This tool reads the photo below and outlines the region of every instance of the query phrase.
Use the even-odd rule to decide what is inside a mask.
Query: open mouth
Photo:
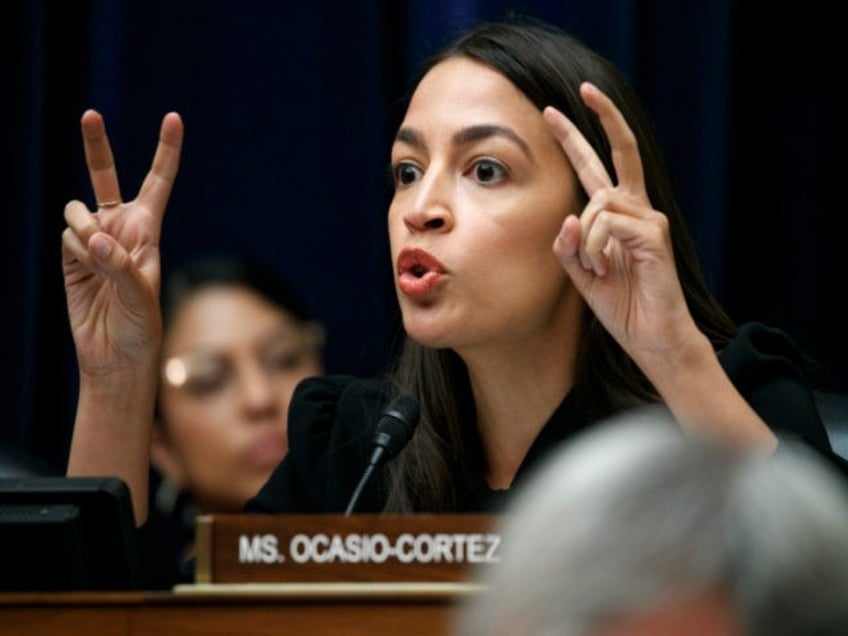
[[[446,272],[444,266],[432,255],[420,249],[414,248],[406,248],[399,253],[397,265],[399,289],[407,296],[413,298],[423,298],[442,280]]]
[[[416,264],[411,267],[410,272],[413,276],[417,278],[421,278],[429,272],[429,268],[421,264]]]
[[[415,248],[406,248],[398,255],[398,273],[401,275],[410,275],[416,278],[421,278],[431,272],[440,274],[445,273],[445,268],[434,256],[423,250]]]

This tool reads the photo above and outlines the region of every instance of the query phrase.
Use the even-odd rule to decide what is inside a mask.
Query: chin
[[[455,340],[450,333],[443,329],[434,329],[433,325],[407,324],[405,321],[404,326],[407,336],[418,344],[425,347],[438,349],[451,348],[455,345]]]
[[[426,348],[433,349],[452,349],[451,344],[442,340],[422,338],[412,337],[414,336],[409,336],[411,340],[422,346]]]

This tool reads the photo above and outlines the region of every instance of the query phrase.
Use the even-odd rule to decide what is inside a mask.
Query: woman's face
[[[236,286],[208,286],[195,291],[179,308],[165,337],[160,398],[162,425],[154,440],[154,460],[160,468],[193,494],[204,509],[211,512],[240,511],[247,499],[258,491],[287,451],[287,411],[294,387],[304,378],[322,373],[318,326],[304,324],[249,289]]]
[[[488,66],[469,58],[457,57],[438,64],[419,83],[392,148],[392,164],[397,188],[389,210],[389,229],[396,288],[407,333],[418,342],[431,347],[450,347],[460,352],[491,343],[510,344],[561,327],[567,315],[573,321],[574,311],[566,309],[566,299],[574,293],[551,247],[566,214],[577,211],[577,182],[564,154],[546,126],[539,110],[505,77]]]

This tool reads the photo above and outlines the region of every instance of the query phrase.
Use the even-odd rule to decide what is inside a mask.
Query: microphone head
[[[408,395],[398,395],[387,406],[377,424],[374,439],[374,444],[384,448],[384,459],[389,460],[398,454],[405,446],[411,437],[420,417],[420,408],[416,399]]]

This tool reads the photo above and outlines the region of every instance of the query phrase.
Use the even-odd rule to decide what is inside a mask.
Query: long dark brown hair
[[[617,105],[638,141],[648,195],[654,208],[662,211],[668,218],[676,266],[686,301],[696,323],[717,349],[722,347],[736,331],[736,327],[708,290],[702,275],[692,239],[672,191],[671,184],[648,117],[623,75],[609,62],[571,36],[549,25],[513,23],[485,23],[465,35],[424,63],[415,85],[437,64],[453,57],[469,57],[490,66],[511,81],[540,111],[551,104],[571,119],[599,155],[610,175],[615,175],[609,143],[597,116],[585,106],[578,92],[582,81],[591,81]],[[462,360],[452,351],[426,348],[407,338],[393,371],[396,390],[416,396],[421,406],[421,420],[411,442],[389,467],[387,512],[449,511],[455,508],[454,480],[464,464],[463,426],[472,426],[476,419],[467,371]],[[648,380],[587,307],[573,393],[579,410],[587,420],[597,420],[641,403],[658,401],[658,396]]]

